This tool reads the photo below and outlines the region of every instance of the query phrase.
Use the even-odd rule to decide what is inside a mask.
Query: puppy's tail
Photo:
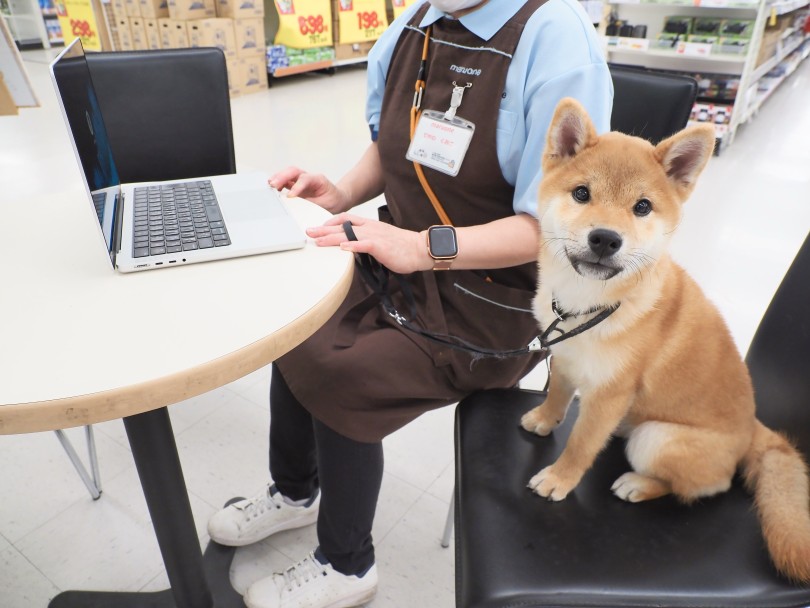
[[[807,466],[801,455],[787,439],[757,421],[751,446],[741,462],[746,485],[754,495],[764,537],[772,559],[778,571],[790,579],[802,583],[810,583],[810,485]]]

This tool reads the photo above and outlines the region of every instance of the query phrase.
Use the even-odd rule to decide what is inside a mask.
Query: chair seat
[[[564,424],[545,439],[519,428],[520,416],[545,399],[545,393],[514,389],[480,392],[464,400],[456,410],[456,548],[457,606],[467,608],[576,606],[605,607],[627,606],[768,608],[810,606],[810,590],[791,585],[777,575],[768,558],[750,496],[737,479],[729,492],[686,506],[669,497],[638,504],[625,503],[609,491],[615,479],[629,470],[622,439],[614,439],[567,499],[557,503],[540,498],[526,487],[531,476],[555,461],[561,452],[577,414],[574,402]]]

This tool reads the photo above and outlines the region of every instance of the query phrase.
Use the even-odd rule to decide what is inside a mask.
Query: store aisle
[[[163,589],[167,583],[121,421],[95,425],[104,493],[97,502],[91,500],[52,433],[0,437],[0,600],[2,608],[41,608],[59,591],[71,588],[145,590]],[[753,123],[739,129],[735,143],[711,162],[690,203],[674,246],[675,257],[691,271],[726,316],[739,348],[744,351],[770,298],[810,226],[810,62],[806,62],[769,100]],[[424,416],[385,440],[386,469],[375,531],[381,587],[373,608],[450,608],[454,603],[454,550],[440,548],[439,542],[453,486],[452,407]],[[271,90],[232,100],[238,169],[260,169],[272,172],[291,163],[338,178],[369,143],[363,116],[365,82],[362,69],[348,69],[333,76],[311,75],[279,81]],[[206,543],[205,524],[209,516],[230,497],[255,492],[266,480],[269,369],[264,369],[219,390],[170,408],[201,542]],[[22,111],[19,117],[0,117],[0,205],[25,205],[32,191],[38,194],[68,190],[81,197],[79,177],[47,73],[47,52],[25,52],[24,58],[42,107]],[[237,589],[301,556],[315,544],[314,528],[283,534],[238,552],[231,577]],[[543,372],[530,375],[527,386],[542,385]],[[68,432],[77,447],[84,446],[80,430]],[[373,204],[362,210],[372,214]]]

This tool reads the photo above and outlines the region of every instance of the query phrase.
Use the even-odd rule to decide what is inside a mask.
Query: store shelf
[[[779,0],[775,2],[743,0],[665,0],[658,2],[647,0],[608,0],[608,9],[600,27],[604,33],[609,23],[619,26],[645,26],[647,39],[606,38],[606,51],[610,61],[652,69],[687,73],[702,81],[709,79],[713,82],[737,79],[730,99],[701,99],[700,104],[708,104],[710,116],[706,122],[714,124],[711,115],[719,105],[729,106],[718,114],[718,140],[722,147],[732,144],[738,126],[752,119],[761,106],[795,66],[795,51],[808,37],[800,34],[800,25],[794,13],[810,5],[810,0]],[[723,46],[723,28],[716,30],[718,38],[714,45],[697,44],[698,40],[687,40],[683,34],[676,40],[679,47],[671,49],[658,47],[658,40],[667,37],[675,38],[673,30],[664,31],[670,17],[675,24],[690,19],[750,21],[747,38],[737,37],[729,28],[729,46]],[[732,50],[734,43],[741,45],[742,53],[724,53],[711,51]],[[773,71],[793,52],[793,63]],[[702,39],[709,43],[708,35]]]
[[[653,49],[639,50],[627,48],[621,48],[608,45],[606,50],[611,54],[623,54],[646,55],[652,57],[658,57],[672,59],[677,59],[722,62],[740,64],[744,64],[746,60],[746,55],[722,53],[710,53],[706,55],[690,55],[664,49]]]
[[[761,65],[756,68],[752,74],[751,82],[756,82],[760,80],[783,60],[801,46],[808,37],[804,35],[804,37],[788,42],[783,50]]]
[[[307,63],[295,66],[288,66],[275,68],[270,74],[274,77],[283,77],[310,72],[315,71],[362,63],[367,61],[367,55],[363,57],[327,60]]]
[[[756,11],[758,8],[758,2],[748,2],[737,0],[669,0],[665,2],[657,2],[654,0],[618,0],[607,3],[611,5],[637,5],[671,7],[709,8],[732,9],[739,9]]]

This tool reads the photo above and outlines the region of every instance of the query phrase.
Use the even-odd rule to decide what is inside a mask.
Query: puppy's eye
[[[575,188],[572,192],[572,195],[575,200],[580,203],[587,203],[590,199],[590,193],[587,187],[580,185]]]
[[[641,217],[649,215],[653,208],[652,204],[649,200],[645,199],[641,199],[634,205],[633,210],[635,215]]]

